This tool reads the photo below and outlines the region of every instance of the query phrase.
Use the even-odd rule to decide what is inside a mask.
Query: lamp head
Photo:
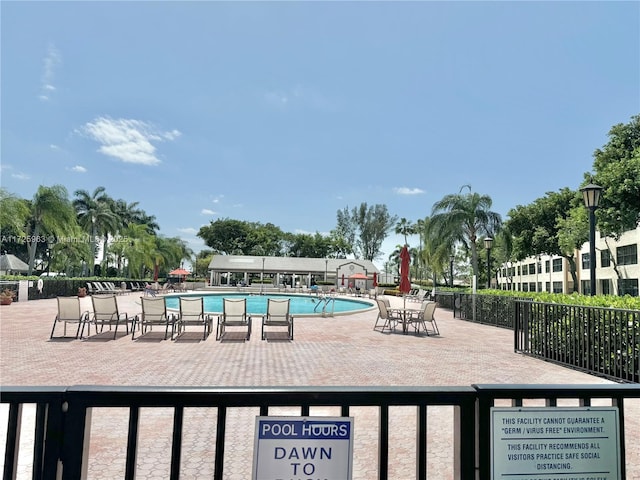
[[[484,245],[486,249],[491,249],[492,247],[493,242],[493,238],[489,237],[488,237],[484,239]]]
[[[603,189],[601,186],[591,183],[590,183],[581,188],[580,190],[583,196],[584,203],[587,208],[593,209],[597,208],[600,200],[601,193]]]

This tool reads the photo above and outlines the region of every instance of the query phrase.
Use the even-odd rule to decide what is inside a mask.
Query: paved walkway
[[[295,340],[291,342],[261,342],[259,319],[254,318],[253,336],[247,343],[217,342],[214,335],[202,342],[196,330],[177,341],[161,341],[157,331],[136,341],[119,333],[115,341],[110,334],[94,335],[86,340],[48,340],[56,309],[56,299],[14,303],[0,308],[0,385],[70,385],[74,384],[172,386],[466,386],[476,383],[493,384],[592,384],[611,383],[600,378],[514,353],[512,331],[452,319],[451,311],[438,309],[435,314],[442,334],[438,337],[380,333],[372,330],[378,310],[331,318],[297,318],[295,324]],[[123,476],[127,421],[126,409],[121,414],[95,409],[93,415],[89,479],[113,479]],[[142,413],[137,478],[160,479],[168,476],[170,452],[171,411],[146,408]],[[186,414],[182,472],[185,479],[211,477],[213,471],[216,409],[195,409]],[[225,464],[225,479],[250,479],[253,445],[254,412],[234,408],[228,415],[228,439]],[[390,450],[391,468],[389,478],[405,480],[415,477],[415,407],[392,408]],[[444,480],[452,478],[452,407],[431,407],[429,411],[429,478]],[[377,451],[377,411],[373,408],[353,408],[356,425],[353,479],[366,480],[376,477]],[[640,402],[630,401],[625,405],[631,410],[625,418],[627,433],[627,480],[640,480]],[[140,312],[139,295],[118,296],[121,311],[134,315]],[[26,455],[20,458],[20,472],[26,479],[31,459]],[[6,408],[0,411],[0,442],[5,440]],[[340,414],[336,409],[312,409],[311,414]],[[83,306],[90,310],[89,297],[82,299]],[[295,414],[299,412],[281,409],[280,414]]]

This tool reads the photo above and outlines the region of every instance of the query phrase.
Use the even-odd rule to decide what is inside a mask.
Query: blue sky
[[[494,210],[506,217],[508,210],[563,187],[578,188],[585,172],[591,171],[594,150],[606,143],[608,129],[640,112],[640,2],[15,2],[1,2],[2,186],[22,197],[31,198],[39,185],[64,184],[70,192],[104,186],[110,196],[138,202],[148,213],[156,216],[163,235],[182,237],[198,252],[204,245],[195,235],[199,227],[221,217],[274,224],[289,232],[326,233],[335,227],[337,210],[361,204],[386,204],[391,214],[414,221],[429,215],[434,202],[466,185],[493,198]],[[403,239],[393,235],[384,243],[380,265]]]

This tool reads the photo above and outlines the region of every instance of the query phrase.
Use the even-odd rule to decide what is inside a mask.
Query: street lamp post
[[[454,285],[453,276],[453,268],[454,260],[455,258],[453,254],[451,255],[450,256],[450,271],[451,287],[455,286]]]
[[[486,248],[487,252],[487,288],[489,289],[491,286],[491,264],[490,253],[492,246],[493,240],[490,236],[484,239],[485,250]]]
[[[601,186],[590,183],[579,190],[582,192],[585,206],[589,211],[589,222],[590,226],[589,235],[590,252],[589,254],[590,276],[590,293],[592,296],[596,294],[596,268],[595,245],[595,211],[598,207],[602,188]]]
[[[263,295],[264,279],[264,271],[265,257],[262,257],[262,262],[261,281],[261,285],[260,294]]]

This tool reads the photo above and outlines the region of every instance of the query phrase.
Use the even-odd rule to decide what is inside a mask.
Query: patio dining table
[[[408,333],[408,328],[411,322],[411,319],[414,313],[416,314],[420,312],[420,309],[408,307],[404,307],[396,308],[395,307],[389,310],[398,313],[402,324],[403,335]]]

